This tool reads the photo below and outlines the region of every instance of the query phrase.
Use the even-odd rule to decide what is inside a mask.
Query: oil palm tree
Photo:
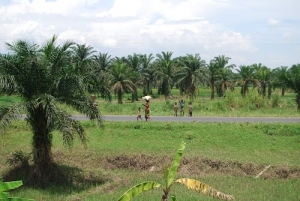
[[[140,55],[139,55],[135,53],[132,55],[128,55],[126,59],[125,57],[125,61],[128,67],[130,68],[131,72],[131,81],[135,84],[133,85],[137,86],[140,80],[141,70],[141,64]],[[136,87],[135,89],[132,93],[132,99],[131,97],[132,102],[134,102],[138,100],[137,89]]]
[[[239,83],[240,82],[242,87],[241,89],[241,93],[243,97],[248,93],[248,85],[252,83],[254,84],[257,83],[255,76],[255,68],[252,66],[241,65],[237,70],[240,77]]]
[[[136,89],[136,87],[134,83],[132,82],[131,77],[131,71],[129,67],[127,66],[125,60],[124,62],[124,58],[117,58],[119,57],[115,58],[112,64],[109,68],[110,76],[110,80],[113,92],[117,95],[119,105],[123,103],[122,98],[124,93],[126,89],[132,91],[130,92],[134,92]]]
[[[289,70],[290,74],[289,79],[289,86],[295,91],[296,95],[296,100],[295,98],[297,105],[298,111],[300,111],[300,64],[294,64]]]
[[[22,40],[19,40],[11,44],[6,44],[10,51],[10,55],[1,56],[0,61],[0,67],[2,75],[0,78],[0,87],[4,92],[13,91],[19,94],[22,98],[22,102],[5,106],[0,108],[0,126],[3,127],[18,119],[23,111],[27,115],[26,120],[30,126],[33,134],[32,141],[33,165],[33,177],[42,185],[55,179],[55,171],[52,170],[55,166],[51,150],[52,144],[52,135],[54,130],[61,131],[64,144],[71,146],[76,133],[85,147],[86,145],[86,135],[83,128],[78,121],[74,120],[69,114],[58,106],[58,102],[62,102],[87,115],[90,119],[95,120],[101,125],[102,120],[99,111],[94,107],[91,99],[85,95],[86,88],[83,76],[74,73],[74,65],[72,55],[73,42],[67,41],[60,45],[56,45],[57,36],[54,36],[40,47],[37,44]]]
[[[179,69],[175,75],[177,79],[177,83],[185,89],[186,94],[191,100],[195,98],[198,92],[199,87],[200,83],[204,83],[207,78],[206,77],[205,60],[201,59],[200,55],[199,54],[191,55],[189,54],[184,57],[180,57],[178,60]]]
[[[112,100],[109,83],[109,74],[108,69],[112,62],[111,55],[110,55],[107,53],[98,53],[93,56],[93,67],[90,75],[95,78],[93,79],[94,83],[93,86],[95,86],[93,93],[100,93],[102,98],[105,98],[110,101]]]
[[[157,64],[157,68],[155,74],[155,75],[160,82],[160,88],[161,93],[165,95],[166,99],[170,94],[171,90],[171,85],[173,84],[174,68],[174,62],[172,58],[172,56],[173,52],[162,52],[161,54],[157,54],[157,61],[156,59]]]
[[[281,96],[284,96],[285,94],[285,92],[288,87],[289,74],[288,67],[286,66],[280,66],[282,67],[275,68],[274,71],[274,78],[275,86],[280,87],[281,89]]]
[[[272,74],[270,69],[265,66],[263,66],[257,70],[256,75],[257,81],[260,83],[261,93],[264,98],[266,96],[267,86],[270,90],[271,88],[271,76]],[[268,92],[268,97],[270,98],[271,93],[270,95]]]
[[[211,60],[209,65],[208,66],[208,73],[210,78],[209,79],[210,84],[211,88],[211,99],[214,99],[215,89],[215,83],[219,78],[220,77],[222,72],[223,72],[223,69],[230,69],[234,67],[236,65],[227,65],[229,62],[230,58],[223,55],[219,55],[219,56],[213,58],[215,59]]]
[[[144,55],[140,55],[141,67],[141,73],[142,75],[141,80],[142,78],[141,83],[143,86],[143,94],[145,95],[152,94],[152,86],[154,85],[155,77],[155,68],[153,68],[152,62],[154,58],[153,54],[148,54],[150,55],[142,54]]]

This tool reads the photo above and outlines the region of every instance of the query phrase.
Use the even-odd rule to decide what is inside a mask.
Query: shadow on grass
[[[66,195],[71,193],[84,191],[95,186],[99,186],[104,184],[109,181],[108,177],[98,172],[87,172],[80,169],[80,168],[57,164],[53,164],[51,175],[53,175],[45,181],[37,181],[33,174],[33,165],[20,165],[13,167],[7,172],[3,176],[3,181],[8,181],[23,180],[23,188],[28,188],[41,189],[47,191],[52,194],[64,194]]]

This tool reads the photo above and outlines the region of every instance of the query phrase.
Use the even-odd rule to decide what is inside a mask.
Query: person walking
[[[182,98],[179,102],[180,106],[180,115],[183,116],[184,116],[184,106],[185,102]]]
[[[192,118],[192,111],[193,109],[192,102],[189,102],[188,109],[190,118],[191,116]]]
[[[150,98],[152,97],[148,96],[146,96],[142,98],[146,100],[146,104],[143,104],[144,108],[145,106],[144,112],[145,110],[145,118],[147,122],[148,120],[151,121],[150,114]]]
[[[174,108],[174,116],[178,117],[177,116],[178,110],[178,106],[176,101],[174,104],[173,110]]]
[[[139,106],[137,114],[137,121],[140,119],[142,122],[141,113],[141,108]]]

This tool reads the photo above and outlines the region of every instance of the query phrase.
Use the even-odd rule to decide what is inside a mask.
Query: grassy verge
[[[147,122],[106,122],[104,130],[99,130],[92,122],[83,122],[89,140],[87,149],[83,148],[77,139],[70,150],[62,144],[61,136],[55,132],[53,136],[53,152],[55,160],[66,173],[72,176],[72,181],[62,181],[62,184],[50,186],[45,189],[35,189],[25,185],[25,187],[13,192],[12,195],[43,200],[116,200],[127,189],[135,184],[148,180],[162,181],[164,165],[169,165],[179,144],[183,139],[187,144],[182,163],[180,167],[178,176],[194,178],[206,183],[226,193],[235,195],[236,200],[299,200],[300,172],[300,126],[295,124],[239,123],[232,124],[228,123],[169,123]],[[10,126],[6,131],[1,133],[0,150],[0,176],[4,176],[14,167],[9,167],[5,162],[14,152],[21,150],[26,153],[30,152],[31,135],[28,126],[23,122],[17,122]],[[187,190],[182,185],[174,188],[172,192],[176,193],[178,200],[210,200],[212,199]],[[158,200],[162,193],[158,190],[139,196],[136,200]],[[267,164],[272,166],[259,179],[254,178]],[[15,174],[16,179],[26,179],[26,175],[20,173],[19,175]]]
[[[240,90],[238,87],[233,91],[228,91],[225,97],[217,97],[213,100],[210,100],[210,89],[206,88],[201,88],[199,94],[195,100],[193,100],[193,116],[219,116],[240,117],[244,116],[249,117],[300,117],[300,113],[296,110],[295,94],[290,92],[283,97],[279,95],[279,90],[274,91],[270,99],[261,97],[258,93],[256,89],[253,90],[243,99],[240,94]],[[108,102],[100,97],[96,98],[99,105],[99,109],[103,115],[131,115],[135,116],[139,107],[143,108],[144,101],[140,98],[139,100],[132,103],[131,100],[131,94],[124,94],[123,98],[124,104],[118,104],[115,96],[113,98],[113,102]],[[153,97],[150,104],[151,116],[173,116],[173,108],[174,102],[178,102],[181,97],[177,89],[172,89],[172,95],[166,101],[164,96],[155,95],[157,93],[155,89]],[[22,100],[17,96],[0,96],[0,105],[8,105],[13,102],[19,102]],[[78,114],[73,109],[65,105],[61,105],[64,109],[73,114]],[[187,117],[188,113],[188,100],[183,97],[186,101],[185,114]],[[142,96],[141,90],[138,97]]]

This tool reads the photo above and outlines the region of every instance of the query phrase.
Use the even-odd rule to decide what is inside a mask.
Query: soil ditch
[[[205,158],[196,157],[190,158],[183,157],[180,165],[178,171],[179,174],[193,175],[197,175],[199,176],[207,174],[219,174],[237,176],[252,176],[254,177],[264,170],[266,166],[257,164],[249,163],[243,163],[232,161],[227,161],[213,160]],[[105,169],[127,169],[135,171],[163,172],[165,166],[169,167],[172,161],[172,158],[167,156],[154,156],[143,154],[138,154],[136,155],[121,155],[113,157],[106,157],[102,160],[102,164]],[[274,178],[285,179],[291,179],[300,178],[300,167],[278,166],[272,166],[272,163],[270,167],[264,172],[260,176],[261,178],[270,179]]]

